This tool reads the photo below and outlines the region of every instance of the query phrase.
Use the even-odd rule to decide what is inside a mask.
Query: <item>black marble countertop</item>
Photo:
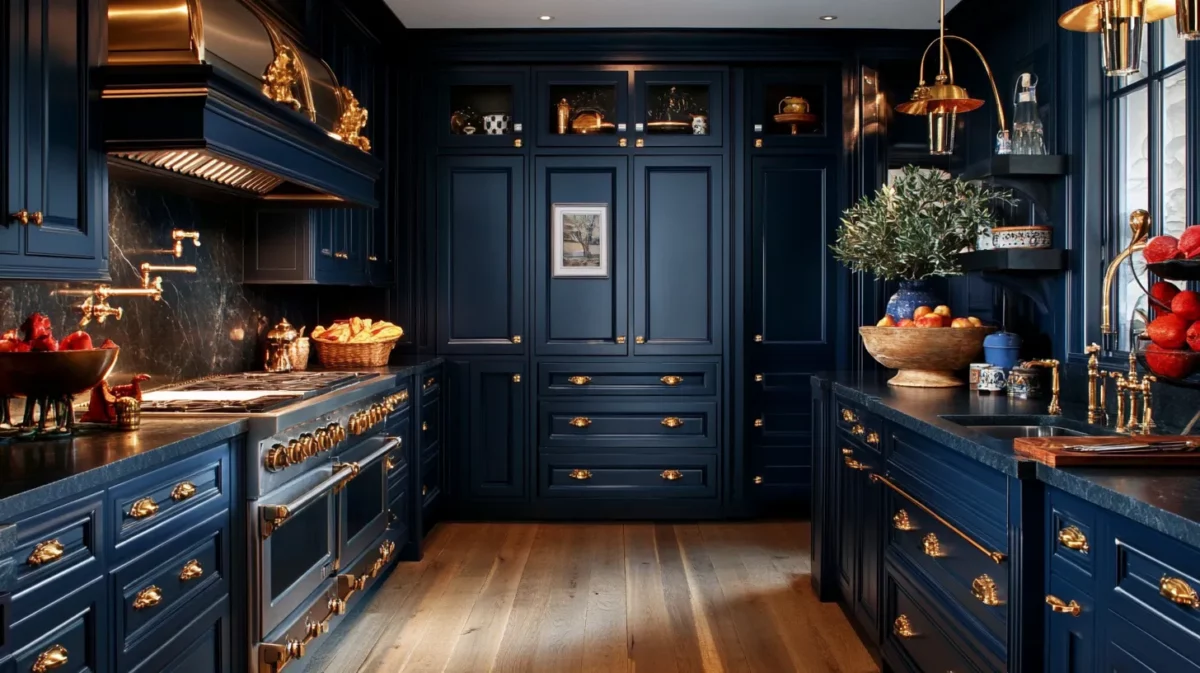
[[[844,373],[828,373],[814,377],[814,386],[832,387],[833,392],[894,423],[918,432],[952,449],[1011,476],[1037,479],[1049,485],[1194,546],[1200,547],[1200,468],[1139,468],[1119,467],[1055,468],[1014,454],[1011,440],[994,439],[947,419],[943,416],[1024,416],[1030,424],[1039,424],[1047,415],[1047,401],[1010,400],[1004,395],[980,395],[965,389],[916,389],[891,387],[886,384],[887,375]],[[1066,424],[1086,425],[1086,408],[1064,404],[1062,420]],[[1092,425],[1092,433],[1106,433]]]

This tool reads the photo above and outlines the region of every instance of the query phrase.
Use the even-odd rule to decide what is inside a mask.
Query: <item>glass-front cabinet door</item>
[[[440,143],[448,147],[521,147],[528,132],[527,107],[528,72],[522,70],[451,72],[441,74],[437,111]]]
[[[538,89],[537,104],[538,144],[545,147],[621,147],[630,145],[631,127],[629,120],[629,71],[622,69],[595,68],[566,71],[542,71],[537,74]]]
[[[720,71],[640,70],[635,73],[634,142],[641,141],[645,147],[720,147],[723,143],[725,73]]]
[[[752,145],[755,149],[820,145],[840,142],[841,117],[840,86],[837,71],[816,66],[811,68],[785,71],[762,71],[755,73],[751,80],[750,105],[746,115]]]

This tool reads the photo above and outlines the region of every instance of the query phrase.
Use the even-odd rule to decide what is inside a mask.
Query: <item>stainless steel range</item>
[[[174,415],[225,415],[247,419],[249,426],[242,477],[248,502],[246,528],[248,544],[250,670],[275,673],[304,655],[308,644],[328,631],[332,622],[346,610],[346,601],[366,586],[394,556],[397,538],[389,521],[389,494],[408,462],[399,438],[386,435],[389,416],[406,408],[410,392],[385,373],[323,372],[251,373],[208,378],[144,394],[143,414]]]

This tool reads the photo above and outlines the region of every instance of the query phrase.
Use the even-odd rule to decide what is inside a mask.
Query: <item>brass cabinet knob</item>
[[[893,525],[896,530],[905,531],[911,531],[916,530],[916,526],[912,523],[908,514],[905,509],[901,509],[892,517]]]
[[[197,487],[192,483],[188,481],[184,481],[175,486],[172,491],[170,497],[177,502],[182,502],[194,496],[197,492]]]
[[[428,486],[423,484],[421,490],[421,495],[425,497],[428,493]]]
[[[267,453],[264,459],[264,465],[267,470],[271,472],[275,472],[286,468],[289,464],[289,460],[286,448],[281,444],[275,444]]]
[[[1058,540],[1060,544],[1068,549],[1081,552],[1085,554],[1089,552],[1090,548],[1085,534],[1076,526],[1068,526],[1058,531]]]
[[[589,427],[592,423],[591,419],[584,417],[575,417],[569,421],[569,425],[580,429]]]
[[[922,547],[925,554],[934,558],[941,556],[940,542],[934,533],[929,533],[923,538]]]
[[[856,423],[858,419],[856,415],[852,410],[844,408],[841,412],[842,420],[848,423]]]
[[[1175,604],[1200,610],[1200,596],[1185,580],[1164,575],[1159,582],[1160,594]]]
[[[880,435],[876,432],[872,431],[869,431],[866,436],[865,440],[867,444],[874,446],[878,446],[881,441]]]
[[[762,418],[758,418],[753,421],[753,427],[756,428],[760,428],[764,427],[764,421]]]
[[[377,256],[375,255],[372,255],[368,256],[368,261],[371,262],[378,262],[379,260]]]
[[[680,376],[670,375],[666,375],[659,380],[665,385],[671,387],[675,387],[679,385],[683,382],[684,378]]]
[[[754,144],[755,148],[763,148],[764,146],[764,142],[762,138],[756,138]]]
[[[625,138],[620,138],[619,141],[619,147],[623,148],[627,147],[627,139]]]
[[[422,432],[427,432],[429,428],[428,422],[422,422],[421,427]]]
[[[159,587],[153,585],[140,591],[136,596],[133,603],[134,610],[140,610],[152,608],[160,604],[163,598],[162,591]]]
[[[35,662],[31,668],[32,673],[42,673],[63,667],[68,663],[68,650],[61,645],[56,644],[47,650],[40,653]]]
[[[638,138],[635,142],[635,147],[638,148],[644,148],[645,146],[645,140],[642,138]]]
[[[591,378],[587,376],[572,376],[567,379],[570,384],[577,386],[584,386],[591,382]]]
[[[661,424],[665,427],[672,429],[678,428],[684,426],[684,421],[677,417],[667,417],[662,420]]]
[[[761,476],[755,476],[753,479],[753,483],[756,485],[760,485],[764,483],[764,478]]]
[[[857,437],[864,437],[866,433],[865,428],[860,424],[855,424],[851,429],[851,434]]]
[[[159,510],[158,504],[151,498],[147,497],[134,502],[130,510],[129,514],[132,518],[139,519],[147,518],[156,514]]]
[[[203,569],[199,561],[194,559],[186,563],[180,573],[179,579],[184,582],[200,578],[203,574]]]
[[[522,343],[522,337],[519,335],[515,335],[511,338],[511,342],[518,345]]]
[[[849,448],[844,447],[840,450],[844,456],[852,456],[854,455],[853,450]]]
[[[569,478],[581,481],[591,479],[593,475],[589,470],[583,469],[573,469],[568,474]]]
[[[423,389],[428,389],[436,385],[436,378],[432,377],[427,378],[423,385]]]
[[[512,377],[512,382],[515,383],[521,383],[522,379],[521,375],[519,374],[513,374]]]
[[[755,374],[754,377],[754,381],[758,383],[760,383],[764,382],[764,374],[759,373],[761,374]]]
[[[1077,617],[1081,614],[1082,609],[1078,601],[1072,600],[1068,603],[1053,595],[1047,595],[1044,602],[1050,607],[1053,612],[1061,614],[1067,614]]]
[[[1000,605],[996,584],[992,578],[986,574],[976,578],[972,583],[972,593],[979,601],[988,606],[996,606]]]
[[[616,343],[618,344],[622,344],[622,345],[626,343],[626,336],[622,335],[616,337]]]
[[[759,334],[760,335],[755,335],[753,339],[755,343],[763,343],[764,339],[763,335]]]
[[[680,470],[669,469],[664,471],[659,475],[663,480],[670,481],[677,481],[683,479],[683,474]]]
[[[22,225],[29,225],[31,213],[25,209],[20,209],[10,215],[10,219],[15,222]]]
[[[635,336],[635,344],[637,344],[641,345],[646,343],[646,341],[645,337],[641,336],[637,336],[636,338]]]
[[[898,637],[907,639],[915,637],[917,634],[913,629],[909,619],[906,615],[902,614],[893,621],[893,633]]]
[[[65,547],[57,538],[37,544],[34,548],[27,559],[28,565],[35,567],[61,559],[65,553]]]

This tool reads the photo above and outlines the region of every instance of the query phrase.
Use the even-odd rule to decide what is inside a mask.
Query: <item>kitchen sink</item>
[[[982,434],[999,439],[1013,439],[1025,437],[1049,437],[1072,436],[1086,436],[1086,433],[1059,426],[1049,425],[976,425],[972,426],[964,426]]]
[[[942,419],[952,422],[988,437],[1005,440],[1030,437],[1081,437],[1095,435],[1105,435],[1110,434],[1100,428],[1052,416],[941,416]]]

